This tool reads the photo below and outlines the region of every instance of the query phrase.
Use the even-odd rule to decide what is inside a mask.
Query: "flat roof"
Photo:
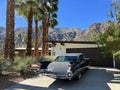
[[[20,48],[15,48],[15,50],[26,50],[26,48],[24,47],[18,47]],[[42,48],[38,48],[38,50],[42,50]],[[31,49],[34,50],[34,48]],[[51,48],[48,49],[51,50]]]
[[[83,44],[98,44],[94,41],[48,41],[46,42],[55,43],[70,43]]]

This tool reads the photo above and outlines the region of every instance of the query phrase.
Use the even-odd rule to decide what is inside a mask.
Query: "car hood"
[[[68,66],[71,64],[68,62],[53,62],[49,64],[48,67],[49,70],[68,70],[70,68]]]

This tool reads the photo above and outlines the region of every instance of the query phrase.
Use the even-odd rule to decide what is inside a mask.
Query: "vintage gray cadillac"
[[[45,71],[45,75],[56,79],[70,79],[68,80],[75,79],[73,78],[79,79],[81,78],[81,74],[88,68],[90,64],[90,59],[88,58],[84,58],[86,57],[82,54],[84,53],[68,53],[70,54],[66,54],[57,56],[57,59],[56,57],[55,61],[52,62],[48,65],[46,70]]]

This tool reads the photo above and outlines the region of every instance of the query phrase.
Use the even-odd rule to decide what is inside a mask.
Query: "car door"
[[[77,71],[78,70],[80,66],[79,57],[77,57],[77,60],[73,62],[71,62],[72,66],[71,70],[73,73]]]
[[[84,65],[84,61],[83,58],[84,60],[83,55],[79,55],[81,56],[78,56],[78,59],[76,63],[74,69],[75,67],[74,71],[75,69],[74,75],[77,76],[81,73],[82,73]]]
[[[86,67],[85,66],[85,64],[84,55],[80,55],[79,57],[80,63],[80,68]]]

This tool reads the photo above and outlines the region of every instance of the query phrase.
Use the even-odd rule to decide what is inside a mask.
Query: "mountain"
[[[60,40],[64,41],[66,40],[67,41],[91,41],[93,36],[97,34],[104,33],[109,25],[110,25],[111,21],[107,21],[103,23],[95,23],[91,25],[85,30],[81,30],[77,28],[59,28],[52,30],[50,30],[49,35],[49,40],[55,40],[62,41]]]
[[[51,29],[50,27],[49,32],[49,40],[60,41],[91,41],[92,36],[97,34],[104,33],[106,29],[110,24],[111,21],[105,21],[107,22],[99,23],[95,23],[89,26],[86,30],[82,30],[78,28],[59,28]],[[23,27],[19,28],[16,28],[15,33],[15,40],[19,42],[22,42],[22,39],[18,38],[18,34],[25,35],[26,35],[27,31],[27,28]],[[6,39],[5,38],[5,29],[4,27],[0,27],[0,40]],[[32,36],[34,40],[34,29],[33,31],[33,35]],[[41,35],[41,31],[39,31],[39,35]]]

